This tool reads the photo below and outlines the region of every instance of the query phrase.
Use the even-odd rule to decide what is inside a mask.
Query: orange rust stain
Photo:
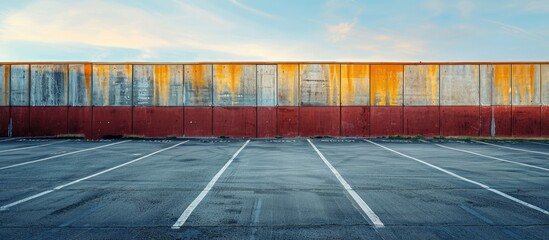
[[[336,64],[330,64],[329,67],[328,78],[329,76],[329,100],[328,104],[330,105],[334,103],[339,106],[339,99],[334,99],[339,96],[338,95],[340,75],[340,65]]]
[[[4,65],[4,104],[7,106],[9,103],[9,98],[8,100],[9,95],[9,91],[10,75],[10,69],[11,69],[10,65]]]
[[[214,76],[216,86],[217,96],[219,98],[221,97],[222,93],[228,90],[230,95],[233,102],[236,101],[237,94],[237,90],[240,86],[240,84],[242,73],[242,65],[215,65],[214,69],[215,78]]]
[[[425,76],[427,92],[426,96],[433,106],[438,104],[437,100],[438,90],[438,82],[439,70],[438,65],[427,65],[429,66],[425,66],[426,70]]]
[[[495,100],[496,102],[500,102],[504,104],[510,104],[510,91],[511,87],[510,83],[511,77],[511,69],[510,65],[494,65],[494,81],[493,85],[494,85],[493,90],[497,93],[499,93],[495,96],[501,96],[501,99]]]
[[[400,95],[401,91],[403,72],[403,65],[372,65],[370,70],[371,72],[371,93],[370,98],[372,105],[377,106],[399,106],[401,97]]]
[[[346,105],[361,104],[357,101],[356,97],[363,97],[364,95],[368,95],[369,81],[369,65],[352,65],[342,64],[341,67],[341,97],[342,105]]]
[[[298,98],[299,94],[298,95],[299,73],[299,64],[278,64],[278,93],[281,100],[286,101],[287,105],[293,106],[297,105]]]
[[[512,70],[513,85],[513,89],[518,89],[519,98],[521,104],[529,104],[533,102],[535,87],[535,65],[513,65]],[[515,94],[518,90],[514,90]]]
[[[127,64],[129,65],[124,65],[125,75],[126,79],[128,79],[131,83],[133,71],[132,70],[132,65]]]
[[[110,71],[111,66],[109,65],[94,65],[94,70],[96,78],[98,83],[98,87],[102,90],[103,100],[103,105],[108,105],[109,91]]]
[[[84,79],[87,102],[87,105],[91,105],[91,92],[92,86],[91,88],[92,82],[92,64],[85,64],[84,67]]]
[[[169,106],[170,78],[170,66],[166,65],[154,65],[154,94],[153,103],[154,105],[158,104],[160,106]]]

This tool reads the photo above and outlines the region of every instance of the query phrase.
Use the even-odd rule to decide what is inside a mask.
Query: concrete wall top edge
[[[488,61],[484,62],[480,61],[459,61],[461,62],[443,61],[422,62],[416,61],[398,61],[393,62],[391,61],[383,62],[385,61],[373,62],[347,61],[233,61],[223,61],[185,62],[184,61],[180,62],[104,62],[82,61],[46,61],[42,62],[38,61],[25,62],[24,60],[19,62],[0,62],[0,65],[7,64],[86,64],[119,65],[123,64],[146,65],[180,65],[178,64],[191,65],[216,64],[257,64],[261,65],[278,64],[368,64],[391,65],[430,65],[434,64],[445,65],[466,65],[481,64],[479,65],[488,64],[549,64],[549,61]]]

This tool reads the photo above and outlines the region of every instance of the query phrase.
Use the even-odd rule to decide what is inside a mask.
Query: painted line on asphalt
[[[5,150],[0,150],[0,153],[7,152],[17,151],[22,150],[35,148],[47,146],[51,145],[66,142],[70,140],[65,140],[63,141],[58,141],[46,144],[36,145],[25,147],[11,149]]]
[[[549,211],[511,196],[500,191],[492,188],[486,185],[467,178],[442,168],[426,162],[417,158],[413,157],[384,146],[380,144],[373,142],[369,140],[364,140],[372,144],[402,156],[408,158],[426,165],[448,174],[462,180],[476,185],[482,188],[497,194],[522,205],[540,212],[546,215],[549,215]]]
[[[439,144],[434,143],[432,144],[443,148],[444,148],[456,151],[463,152],[479,156],[496,160],[509,163],[520,165],[524,166],[538,169],[546,171],[549,171],[549,169],[533,165],[517,162],[500,158],[486,155],[470,151],[446,146]],[[426,143],[430,143],[430,142],[422,140],[419,140]]]
[[[18,139],[19,138],[9,138],[5,139],[0,139],[0,142],[10,141]]]
[[[538,142],[528,141],[528,143],[537,144],[538,145],[549,146],[549,144],[547,143],[542,143]]]
[[[490,143],[474,140],[470,140],[477,143],[479,143],[487,145],[494,146],[502,148],[509,149],[513,150],[526,152],[533,153],[541,154],[545,155],[549,155],[549,153],[545,152],[534,151],[517,148],[504,146]]]
[[[211,190],[215,184],[224,172],[233,161],[238,155],[248,144],[251,140],[247,140],[243,146],[237,150],[237,151],[218,172],[210,181],[202,191],[185,210],[171,228],[174,229],[180,229],[185,223],[194,210]]]
[[[131,141],[132,140],[125,140],[127,141],[123,141],[105,145],[76,151],[71,152],[53,156],[40,159],[11,165],[3,167],[0,167],[0,170],[2,170],[16,167],[25,165],[44,161],[61,157],[65,156],[79,153],[94,150],[111,146]]]
[[[348,193],[358,205],[361,209],[366,215],[375,227],[379,228],[384,227],[384,225],[378,216],[374,212],[367,204],[352,188],[340,174],[333,166],[309,139],[307,140],[320,157],[336,177]]]
[[[80,182],[100,175],[114,170],[130,164],[141,160],[154,155],[173,148],[190,141],[188,140],[160,150],[159,150],[136,159],[130,161],[102,171],[76,180],[63,185],[58,186],[52,189],[48,190],[42,192],[26,198],[17,201],[0,207],[0,211],[5,211],[12,207],[31,200],[61,189]]]

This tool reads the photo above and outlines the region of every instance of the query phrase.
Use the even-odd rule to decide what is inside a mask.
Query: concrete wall
[[[0,67],[0,136],[36,136],[77,135],[92,138],[134,135],[152,137],[183,136],[273,137],[322,136],[386,136],[395,135],[529,137],[549,137],[549,63],[427,63],[243,63],[189,64],[107,63],[2,63]]]

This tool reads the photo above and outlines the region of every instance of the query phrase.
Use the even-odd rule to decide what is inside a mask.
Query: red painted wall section
[[[369,136],[370,132],[370,123],[369,125],[370,117],[370,107],[356,106],[352,106],[348,107],[341,107],[341,136],[350,137],[365,137]]]
[[[257,107],[257,137],[261,138],[265,138],[274,137],[277,135],[277,111],[276,107]]]
[[[481,107],[480,112],[480,124],[481,122],[480,136],[487,137],[491,137],[492,132],[492,125],[493,125],[495,133],[494,137],[512,137],[511,126],[511,114],[512,110],[511,106],[487,106],[485,107]]]
[[[11,114],[12,132],[12,136],[15,137],[25,137],[29,136],[29,123],[30,119],[29,114],[29,107],[11,107]]]
[[[9,107],[0,107],[0,137],[7,137],[8,135],[9,120],[10,116],[10,111]]]
[[[549,138],[549,106],[542,106],[541,109],[541,136],[545,138]]]
[[[513,137],[541,137],[541,106],[512,106],[512,131]]]
[[[440,135],[439,112],[439,106],[412,106],[410,107],[404,107],[404,135],[410,135],[415,136],[417,135],[429,137],[436,136]]]
[[[212,131],[213,121],[212,123],[213,112],[212,107],[184,107],[184,130],[185,136],[192,137],[208,137],[212,136]]]
[[[299,107],[277,107],[277,135],[283,137],[295,137],[299,136]]]
[[[93,107],[93,139],[114,137],[118,137],[131,134],[132,130],[132,107]]]
[[[479,136],[480,132],[480,107],[476,106],[440,106],[441,136]]]
[[[299,135],[303,137],[318,136],[340,136],[340,107],[301,107],[299,115]]]
[[[134,107],[133,112],[133,135],[149,137],[178,137],[184,135],[184,111],[183,107]]]
[[[88,139],[93,138],[92,123],[92,107],[68,107],[68,134],[73,135],[81,135]]]
[[[29,111],[30,115],[29,136],[53,136],[64,135],[68,133],[68,129],[67,116],[68,107],[31,107]]]
[[[404,135],[403,123],[403,107],[390,107],[372,106],[370,109],[370,136],[374,137],[379,136],[387,136]]]
[[[257,111],[256,107],[213,107],[213,136],[216,137],[222,136],[238,138],[253,138],[257,136]]]

